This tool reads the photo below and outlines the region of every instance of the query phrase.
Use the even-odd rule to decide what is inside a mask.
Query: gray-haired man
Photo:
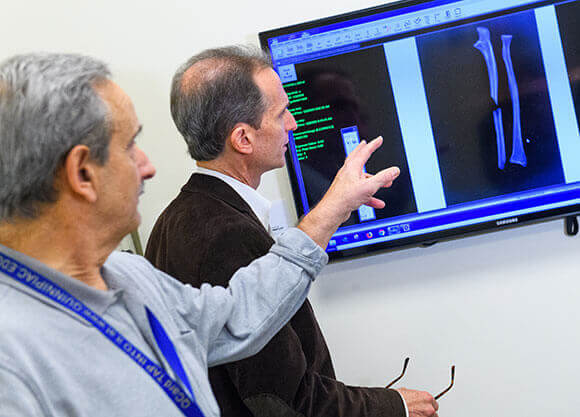
[[[337,177],[336,188],[300,226],[281,237],[268,254],[234,275],[228,288],[203,286],[200,290],[185,286],[156,269],[141,257],[112,252],[123,237],[140,223],[137,205],[143,182],[156,174],[153,165],[134,142],[141,129],[130,98],[111,79],[105,64],[80,55],[19,55],[0,64],[0,335],[0,416],[217,416],[220,412],[211,391],[207,375],[208,367],[256,353],[289,318],[303,301],[310,284],[327,259],[322,249],[337,226],[353,209],[370,200],[378,188],[390,184],[397,170],[386,170],[371,179],[363,177],[362,166],[380,142],[362,145]]]

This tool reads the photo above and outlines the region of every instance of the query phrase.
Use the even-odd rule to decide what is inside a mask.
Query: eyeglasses
[[[440,398],[445,394],[452,388],[454,384],[455,370],[455,365],[451,365],[451,381],[449,386],[440,393],[434,397],[435,399],[436,400]],[[410,359],[408,356],[404,361],[404,365],[401,374],[386,386],[387,390],[389,388],[402,379],[406,371]]]

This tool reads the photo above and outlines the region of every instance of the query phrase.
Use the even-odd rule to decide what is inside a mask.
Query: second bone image
[[[479,39],[473,46],[482,53],[487,66],[490,84],[490,96],[498,107],[493,111],[494,127],[495,125],[498,160],[498,168],[502,170],[505,168],[506,160],[505,137],[504,133],[502,113],[499,107],[498,80],[498,71],[489,29],[482,27],[477,27]],[[513,112],[513,130],[512,153],[509,161],[514,164],[518,164],[524,167],[527,165],[527,160],[523,146],[523,142],[521,130],[521,124],[520,105],[518,88],[510,50],[512,35],[501,35],[503,49],[502,54],[507,73]]]

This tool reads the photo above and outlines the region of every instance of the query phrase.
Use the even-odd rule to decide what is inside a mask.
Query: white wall
[[[580,405],[577,392],[580,348],[579,311],[575,301],[580,294],[580,277],[576,270],[580,240],[565,237],[559,221],[439,244],[429,249],[416,248],[330,265],[316,283],[311,298],[333,354],[338,375],[349,384],[381,385],[399,373],[405,355],[413,357],[404,385],[435,391],[447,385],[451,363],[457,366],[456,388],[441,400],[441,417],[574,415]],[[370,1],[349,2],[345,0],[321,1],[302,0],[280,3],[262,1],[244,2],[168,0],[164,2],[56,0],[49,1],[1,0],[0,60],[15,53],[39,50],[82,52],[99,57],[110,63],[117,81],[133,99],[145,130],[139,141],[158,168],[158,175],[149,184],[141,205],[143,220],[141,234],[145,241],[156,217],[176,193],[191,171],[192,164],[170,118],[168,106],[168,84],[175,68],[192,54],[207,47],[246,42],[256,43],[258,31],[374,5]],[[261,189],[271,199],[291,198],[286,174],[281,170],[267,175]]]

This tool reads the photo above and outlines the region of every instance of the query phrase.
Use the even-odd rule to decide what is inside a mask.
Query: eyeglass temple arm
[[[433,398],[436,400],[443,396],[445,394],[453,387],[454,383],[455,370],[455,366],[453,365],[451,368],[451,382],[449,386],[443,391]]]
[[[403,369],[400,375],[386,386],[387,390],[389,388],[401,379],[404,375],[406,371],[410,358],[408,357],[404,360],[404,364]]]

